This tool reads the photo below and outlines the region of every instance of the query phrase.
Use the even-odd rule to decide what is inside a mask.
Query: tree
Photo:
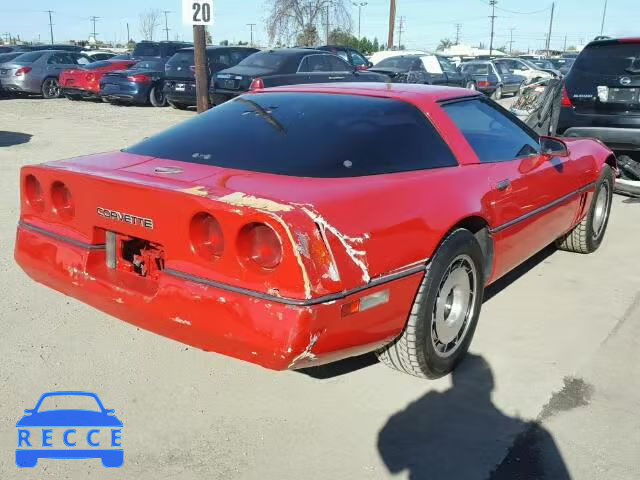
[[[220,41],[219,45],[222,46],[227,46],[229,45],[229,41],[225,39],[225,40]]]
[[[373,41],[372,50],[374,52],[381,50],[379,42],[376,36]]]
[[[212,37],[208,29],[209,28],[205,26],[205,43],[206,45],[210,45],[214,42],[212,42]]]
[[[149,9],[139,15],[139,28],[144,40],[153,40],[155,30],[160,24],[161,11],[158,9]]]
[[[267,0],[267,5],[269,12],[267,19],[267,31],[270,43],[281,42],[286,44],[296,40],[299,45],[313,45],[319,42],[318,32],[328,23],[336,29],[350,32],[352,26],[351,17],[347,5],[351,5],[348,0]]]
[[[442,51],[453,46],[455,42],[448,38],[443,38],[445,39],[441,39],[438,45],[436,50],[438,51]]]

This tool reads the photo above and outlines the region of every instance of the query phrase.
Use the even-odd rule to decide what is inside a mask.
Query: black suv
[[[618,159],[623,176],[626,171],[640,181],[640,120],[640,38],[596,40],[588,44],[575,61],[566,78],[557,133],[572,137],[593,137],[598,138],[618,154]]]
[[[193,44],[188,42],[170,41],[142,41],[137,43],[131,55],[133,60],[162,60],[165,62],[171,57],[180,49],[193,46]]]

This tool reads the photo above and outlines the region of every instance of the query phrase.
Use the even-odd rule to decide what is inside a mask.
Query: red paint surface
[[[552,160],[544,156],[494,164],[480,164],[475,154],[435,100],[473,94],[467,90],[394,84],[336,85],[287,87],[262,91],[290,91],[387,96],[414,103],[434,123],[458,159],[460,167],[355,178],[310,179],[264,174],[112,152],[22,168],[21,221],[86,244],[104,244],[106,230],[152,242],[140,257],[162,255],[165,268],[261,293],[302,300],[366,286],[365,276],[374,279],[427,261],[450,230],[469,217],[482,218],[491,230],[596,181],[609,150],[597,141],[567,138],[571,156]],[[24,270],[36,280],[121,319],[182,342],[276,369],[326,362],[378,348],[396,337],[403,329],[423,273],[415,274],[334,302],[305,307],[289,306],[180,279],[158,270],[146,278],[125,269],[107,269],[104,250],[88,250],[19,227],[15,257]],[[492,282],[581,221],[591,190],[493,235],[495,254]],[[270,272],[249,265],[241,256],[236,245],[240,229],[252,222],[265,223],[275,230],[284,247],[282,263]],[[217,259],[205,259],[193,250],[189,235],[189,222],[199,212],[208,212],[220,222],[225,240],[224,253]],[[390,289],[390,303],[343,318],[340,313],[342,304],[381,289]],[[62,180],[73,196],[74,218],[65,220],[56,214],[49,195],[52,183]],[[154,220],[153,230],[96,215],[98,206]],[[43,187],[44,209],[33,208],[24,194],[25,176],[34,174]],[[224,197],[241,192],[257,198],[259,203],[238,205]],[[180,167],[182,172],[169,175],[155,172],[157,167]],[[505,192],[494,189],[498,181],[509,178],[511,185]],[[331,273],[332,255],[340,278]],[[328,246],[320,234],[323,224]],[[366,274],[353,258],[364,263]]]
[[[125,70],[135,64],[135,61],[127,60],[119,60],[117,61],[109,61],[111,64],[98,68],[89,70],[80,68],[68,69],[61,72],[59,79],[59,83],[62,88],[70,88],[77,89],[96,94],[100,91],[100,80],[104,74],[112,71]]]

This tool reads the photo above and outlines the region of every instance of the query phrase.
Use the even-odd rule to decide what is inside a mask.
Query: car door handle
[[[499,191],[504,191],[508,189],[511,185],[511,183],[509,179],[506,179],[499,181],[496,185],[495,189]]]

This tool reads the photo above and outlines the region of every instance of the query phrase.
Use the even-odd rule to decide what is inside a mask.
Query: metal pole
[[[608,0],[605,0],[603,13],[602,17],[601,30],[600,35],[603,35],[605,20],[606,15],[607,7]]]
[[[52,23],[52,11],[48,9],[50,28],[50,34],[51,44],[55,43],[54,42]]]
[[[394,42],[395,16],[396,18],[396,0],[390,0],[389,26],[388,34],[387,49],[389,50],[393,50]]]
[[[495,15],[495,5],[497,4],[497,0],[490,0],[489,4],[492,6],[492,15],[490,16],[491,20],[491,25],[490,46],[490,57],[492,54],[493,49],[494,31],[494,25],[496,16]]]
[[[358,39],[361,39],[361,16],[362,4],[359,4],[358,7]]]
[[[209,98],[208,94],[209,82],[206,66],[206,53],[205,48],[206,42],[205,25],[193,25],[194,45],[195,75],[196,84],[197,112],[202,113],[210,108]]]
[[[546,45],[546,53],[548,57],[549,55],[551,38],[553,21],[554,16],[555,2],[553,2],[552,5],[549,28]]]
[[[329,21],[330,9],[330,5],[328,2],[326,5],[326,43],[329,44],[329,32],[330,28]]]
[[[251,40],[250,42],[250,46],[253,46],[254,42],[253,41],[253,27],[257,25],[254,23],[250,23],[246,25],[249,26],[250,26],[250,36]]]
[[[170,11],[165,11],[167,10],[163,11],[165,18],[165,24],[166,40],[169,41],[169,37],[168,18],[168,13],[170,13]]]
[[[129,24],[127,21],[126,25],[127,29],[127,39],[126,43],[128,44],[130,41],[130,39]]]

